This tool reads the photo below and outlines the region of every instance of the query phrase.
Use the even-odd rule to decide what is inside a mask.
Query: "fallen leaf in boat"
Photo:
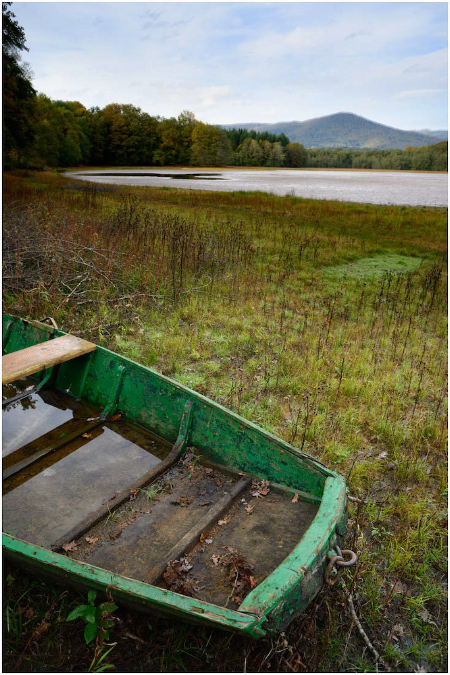
[[[220,520],[218,521],[218,525],[221,526],[228,524],[230,522],[231,518],[232,517],[228,516],[222,520]]]
[[[295,493],[295,494],[292,500],[291,499],[292,503],[297,503],[299,501],[299,497],[298,493]]]
[[[98,536],[91,537],[87,536],[88,537],[85,537],[86,542],[90,544],[95,544],[98,540]]]
[[[169,561],[167,564],[167,569],[163,576],[168,588],[184,595],[191,596],[191,597],[195,595],[196,591],[201,590],[199,583],[195,578],[189,578],[188,573],[192,566],[187,558],[182,558],[179,560]]]
[[[201,507],[210,505],[212,503],[209,501],[203,501],[205,502],[200,502],[199,505]]]
[[[122,413],[118,413],[108,418],[108,422],[112,422],[120,420],[122,416]]]
[[[77,549],[76,543],[75,541],[71,541],[73,542],[63,544],[61,548],[67,552],[74,551],[78,550]]]
[[[232,586],[231,598],[236,604],[240,605],[249,591],[256,587],[257,583],[252,574],[253,570],[253,566],[246,562],[244,555],[236,551],[230,547],[224,547],[228,549],[229,553],[221,556],[220,561],[222,565],[228,569],[228,578]]]
[[[255,497],[262,497],[267,495],[270,491],[270,485],[269,481],[265,480],[259,481],[252,481],[252,490],[251,495]]]
[[[245,508],[246,511],[249,516],[252,512],[253,513],[255,506],[253,505],[247,505]]]
[[[181,507],[188,507],[190,503],[191,504],[193,500],[193,496],[191,495],[190,497],[180,496],[176,499],[172,501],[171,500],[171,504],[179,505]]]
[[[84,433],[82,435],[83,438],[88,438],[86,439],[92,438],[92,434]]]
[[[200,542],[203,543],[212,543],[212,539],[210,538],[210,534],[209,532],[205,532],[200,535]]]

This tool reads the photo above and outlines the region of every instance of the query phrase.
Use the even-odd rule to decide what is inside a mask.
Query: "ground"
[[[72,610],[88,599],[32,577],[6,563],[4,670],[72,672],[114,667],[117,671],[193,672],[356,672],[388,669],[394,672],[447,672],[446,584],[447,526],[446,408],[447,384],[447,284],[447,210],[326,202],[254,193],[214,193],[145,188],[121,189],[79,184],[53,172],[17,172],[4,177],[4,310],[37,320],[51,315],[63,330],[85,337],[161,372],[211,398],[306,451],[346,478],[350,499],[346,546],[358,552],[358,566],[349,569],[335,587],[322,590],[305,614],[291,624],[283,635],[257,642],[213,630],[114,609],[108,641],[84,643],[84,620],[65,621]],[[385,662],[377,665],[349,610],[347,598],[351,591],[360,625]]]

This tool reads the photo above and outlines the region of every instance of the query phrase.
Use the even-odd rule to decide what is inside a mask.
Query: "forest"
[[[243,166],[379,169],[447,170],[447,141],[432,146],[392,150],[306,149],[300,143],[291,143],[284,133],[279,135],[236,129],[226,130],[218,126],[198,121],[192,112],[182,111],[178,117],[165,118],[152,116],[133,105],[112,103],[101,109],[97,107],[86,109],[80,102],[52,100],[43,94],[34,94],[29,103],[28,133],[24,144],[15,144],[11,134],[6,134],[4,165],[10,168],[25,167],[36,168],[86,165],[101,166],[173,166],[180,165],[203,166]]]

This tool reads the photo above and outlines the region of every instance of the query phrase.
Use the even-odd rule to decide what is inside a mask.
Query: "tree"
[[[261,166],[263,162],[263,150],[256,139],[249,137],[239,146],[237,153],[238,162],[242,165],[255,166]]]
[[[234,155],[230,141],[225,130],[218,126],[197,122],[192,134],[192,148],[191,165],[202,166],[224,166],[232,164],[234,160]]]
[[[272,144],[272,150],[270,160],[270,166],[282,166],[285,162],[285,154],[281,142],[276,142]]]
[[[307,160],[307,152],[302,144],[297,142],[293,142],[288,144],[284,149],[286,158],[285,159],[285,165],[289,167],[302,167],[306,166]]]
[[[15,19],[15,15],[9,9],[12,3],[5,1],[2,5],[2,63],[3,85],[3,160],[4,166],[8,168],[26,161],[26,152],[33,141],[33,123],[34,103],[36,92],[32,86],[30,73],[27,64],[21,64],[21,51],[28,51],[24,30]]]

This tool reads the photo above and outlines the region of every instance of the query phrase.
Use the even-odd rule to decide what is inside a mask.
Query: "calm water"
[[[178,188],[217,191],[252,191],[257,190],[283,196],[289,194],[299,197],[365,203],[422,206],[448,206],[448,174],[364,171],[280,170],[216,170],[196,172],[192,169],[148,170],[109,170],[102,171],[85,171],[66,173],[67,177],[105,184],[161,187],[165,186]]]

